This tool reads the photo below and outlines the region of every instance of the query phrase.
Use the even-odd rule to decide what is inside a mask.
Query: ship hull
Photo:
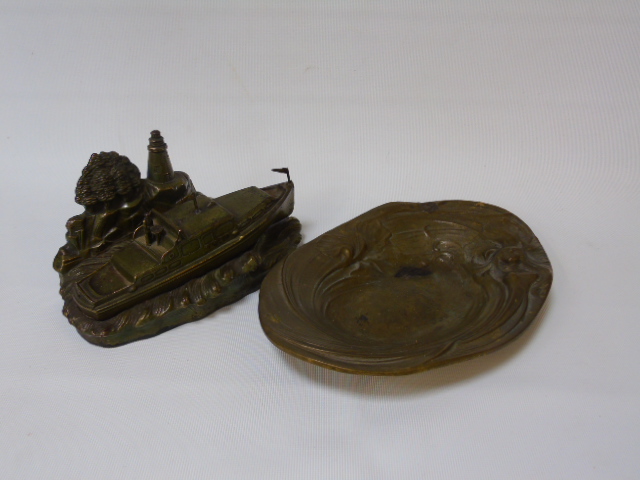
[[[294,194],[293,182],[287,182],[260,189],[273,197],[275,201],[265,213],[240,230],[234,237],[203,255],[173,271],[169,272],[163,277],[144,285],[138,285],[133,282],[129,285],[123,285],[121,293],[106,295],[96,295],[91,286],[91,275],[74,286],[72,298],[81,311],[95,320],[106,320],[133,306],[179,286],[222,265],[231,259],[241,254],[252,247],[269,226],[289,216],[293,212]]]

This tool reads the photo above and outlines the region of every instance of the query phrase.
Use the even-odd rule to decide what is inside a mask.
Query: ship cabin
[[[154,210],[134,234],[134,240],[129,248],[124,249],[114,255],[113,262],[118,265],[120,271],[126,271],[131,281],[139,285],[144,285],[177,269],[217,247],[238,231],[234,215],[208,197],[199,195],[163,213]]]

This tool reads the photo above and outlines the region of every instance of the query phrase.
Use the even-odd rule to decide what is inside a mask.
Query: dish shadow
[[[525,348],[536,335],[553,302],[553,295],[550,291],[547,299],[532,324],[516,339],[498,350],[479,357],[426,371],[400,376],[379,376],[363,375],[339,372],[312,364],[277,349],[284,362],[299,376],[310,382],[322,385],[324,387],[360,396],[372,396],[392,398],[419,395],[455,384],[460,384],[482,376],[506,363]]]

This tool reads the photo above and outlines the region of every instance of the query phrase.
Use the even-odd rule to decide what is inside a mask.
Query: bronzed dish
[[[547,297],[552,280],[551,265],[540,243],[529,227],[516,216],[499,207],[470,201],[441,201],[426,203],[392,203],[380,206],[326,233],[295,251],[269,273],[261,288],[259,312],[262,326],[269,339],[284,351],[321,366],[345,372],[379,375],[399,375],[429,369],[490,352],[513,340],[531,324]]]

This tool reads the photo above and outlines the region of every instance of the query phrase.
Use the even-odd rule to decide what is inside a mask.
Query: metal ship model
[[[287,181],[264,188],[250,187],[212,199],[196,191],[188,175],[173,170],[164,141],[159,131],[153,131],[149,142],[148,179],[140,179],[139,171],[128,159],[114,152],[93,154],[76,187],[76,201],[85,206],[85,213],[67,221],[67,244],[60,249],[53,265],[60,275],[62,295],[65,301],[64,313],[88,341],[106,346],[113,346],[156,334],[185,322],[194,320],[257,289],[262,279],[272,265],[296,246],[300,239],[298,222],[290,217],[294,204],[294,186],[287,169],[274,169],[287,175]],[[202,277],[211,276],[208,294],[203,294]],[[193,303],[199,308],[196,315]]]

